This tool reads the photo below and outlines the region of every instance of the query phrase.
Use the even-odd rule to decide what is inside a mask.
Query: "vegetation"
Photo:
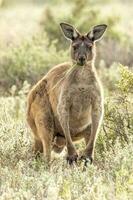
[[[44,2],[40,0],[38,4],[29,0],[29,5],[35,5],[42,13],[37,21],[38,25],[38,30],[29,37],[24,35],[18,43],[18,36],[11,41],[9,46],[8,39],[4,40],[0,34],[0,199],[3,200],[9,199],[13,200],[22,199],[31,200],[29,199],[68,200],[88,200],[128,200],[133,199],[133,167],[132,163],[133,157],[133,72],[132,68],[133,64],[132,55],[132,37],[129,37],[133,32],[131,31],[133,26],[130,22],[130,17],[127,24],[123,23],[127,15],[119,15],[119,10],[123,6],[121,2],[101,0],[101,2],[88,0],[82,1],[77,0],[73,1],[61,1],[54,0],[49,3],[49,1]],[[71,167],[66,163],[65,156],[65,150],[61,155],[53,154],[50,170],[42,156],[36,159],[32,152],[32,139],[30,136],[30,130],[27,125],[25,116],[26,110],[26,97],[28,92],[32,85],[44,75],[50,68],[59,63],[70,60],[68,44],[62,37],[58,25],[60,21],[66,21],[76,25],[80,30],[84,32],[88,31],[90,27],[98,23],[107,23],[109,28],[105,38],[100,43],[97,47],[97,54],[96,66],[101,80],[103,84],[105,97],[105,109],[104,120],[97,140],[95,152],[95,160],[94,164],[84,168],[83,163],[78,162],[78,164]],[[10,12],[11,3],[7,0],[0,1],[2,13]],[[79,152],[84,148],[84,141],[76,144]],[[131,3],[126,3],[124,9],[130,11]],[[117,12],[108,10],[111,6],[117,9]],[[14,4],[12,5],[12,9],[17,1],[14,0]],[[2,17],[6,23],[6,16]],[[109,12],[103,12],[106,8]],[[35,12],[28,14],[33,16]],[[25,1],[25,8],[27,6]],[[23,30],[25,30],[24,23]],[[1,18],[0,23],[2,25]]]

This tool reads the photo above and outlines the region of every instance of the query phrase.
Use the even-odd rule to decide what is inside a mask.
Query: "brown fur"
[[[33,88],[30,92],[28,98],[28,104],[27,119],[28,123],[32,130],[33,135],[35,144],[34,145],[34,152],[43,152],[45,157],[50,160],[51,152],[52,148],[55,152],[61,152],[66,145],[67,147],[68,154],[67,158],[70,164],[77,159],[78,155],[72,141],[80,140],[78,139],[84,138],[86,143],[86,147],[81,157],[81,158],[85,159],[90,158],[88,159],[92,160],[93,156],[96,137],[102,119],[103,111],[103,101],[101,85],[99,82],[93,63],[94,59],[95,46],[93,42],[93,47],[90,54],[90,59],[86,55],[86,63],[82,66],[77,65],[70,71],[72,63],[63,63],[52,68]],[[73,45],[75,41],[73,41],[72,44]]]

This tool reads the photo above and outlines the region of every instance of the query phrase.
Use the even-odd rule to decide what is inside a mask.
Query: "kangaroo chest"
[[[90,111],[91,102],[92,90],[92,86],[84,85],[78,84],[80,85],[76,85],[72,87],[69,96],[70,94],[70,102],[71,114],[75,114],[76,116],[80,116],[81,114],[85,114],[89,109]]]
[[[72,80],[67,83],[65,88],[62,88],[62,93],[61,97],[62,101],[63,99],[65,100],[61,102],[65,102],[69,108],[69,112],[70,118],[75,119],[81,119],[87,120],[90,113],[92,101],[96,92],[98,88],[98,83],[93,72],[90,72],[87,70],[80,71],[79,69]]]

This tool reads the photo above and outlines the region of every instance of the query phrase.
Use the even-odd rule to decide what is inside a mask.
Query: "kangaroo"
[[[34,153],[42,152],[47,160],[50,161],[51,157],[51,151],[53,150],[59,154],[64,148],[66,145],[67,151],[67,160],[69,164],[71,164],[79,159],[92,162],[94,158],[94,150],[97,133],[102,121],[103,115],[103,99],[102,88],[94,66],[95,56],[95,42],[101,39],[108,25],[103,24],[95,26],[86,34],[81,34],[78,30],[68,23],[60,23],[61,29],[67,39],[71,41],[71,62],[60,64],[52,68],[30,91],[28,97],[28,103],[27,120],[29,125],[32,130],[32,134],[34,139]],[[81,139],[84,138],[86,145],[85,149],[79,157],[74,145],[73,142]]]

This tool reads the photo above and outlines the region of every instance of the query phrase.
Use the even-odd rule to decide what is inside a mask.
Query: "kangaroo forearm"
[[[92,118],[91,133],[90,138],[86,148],[86,152],[89,154],[93,154],[93,150],[94,148],[97,135],[99,128],[101,124],[102,118],[102,112],[100,108],[99,111],[99,112],[92,113]]]

